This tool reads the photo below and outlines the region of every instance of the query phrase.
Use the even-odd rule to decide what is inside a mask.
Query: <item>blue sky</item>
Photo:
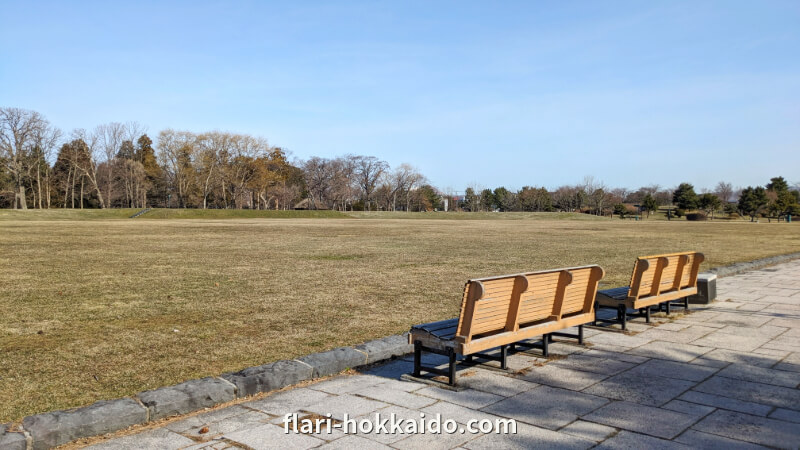
[[[438,187],[462,191],[467,186],[520,188],[526,185],[556,187],[580,182],[587,174],[613,187],[634,188],[655,183],[670,188],[685,180],[702,190],[724,180],[739,186],[762,185],[777,174],[800,183],[800,1],[667,1],[379,2],[375,1],[221,2],[0,2],[0,105],[38,110],[61,129],[86,128],[113,121],[139,121],[154,135],[166,127],[200,132],[215,129],[264,135],[271,144],[289,149],[296,158],[339,156],[348,153],[374,155],[394,165],[406,162],[415,166]]]

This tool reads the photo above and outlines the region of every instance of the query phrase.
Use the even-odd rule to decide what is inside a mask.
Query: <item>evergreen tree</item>
[[[767,206],[768,202],[766,191],[763,187],[758,187],[754,188],[749,186],[741,192],[739,203],[739,208],[743,213],[748,215],[751,217],[751,221],[754,221],[755,217]]]
[[[697,194],[695,193],[693,185],[686,183],[681,183],[673,193],[673,202],[679,209],[686,210],[697,208]]]

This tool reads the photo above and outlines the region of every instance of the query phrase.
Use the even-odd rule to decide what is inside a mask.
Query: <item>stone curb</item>
[[[273,391],[305,381],[339,373],[345,370],[412,353],[413,348],[408,342],[408,334],[387,337],[350,347],[342,347],[328,351],[304,356],[295,360],[283,360],[213,377],[191,380],[175,385],[139,393],[132,398],[99,401],[86,407],[50,412],[24,417],[20,431],[8,431],[8,424],[0,424],[0,449],[21,450],[37,450],[51,448],[78,439],[109,433],[175,415],[185,414],[258,393]]]
[[[751,261],[738,263],[726,266],[717,267],[709,270],[705,273],[715,273],[719,278],[729,276],[740,274],[748,271],[757,270],[765,267],[782,263],[797,259],[800,259],[800,252],[797,252],[788,254],[769,257]]]

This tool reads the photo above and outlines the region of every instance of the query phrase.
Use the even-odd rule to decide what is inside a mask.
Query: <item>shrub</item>
[[[702,212],[696,212],[692,213],[686,214],[686,219],[689,221],[703,221],[707,220],[707,216],[706,213]]]
[[[675,210],[675,216],[679,218],[684,216],[686,213],[684,209],[679,208]]]

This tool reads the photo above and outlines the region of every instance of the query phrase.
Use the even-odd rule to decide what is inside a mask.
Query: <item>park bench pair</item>
[[[618,319],[625,329],[628,309],[644,308],[649,323],[651,306],[666,303],[667,311],[672,300],[684,299],[684,305],[688,310],[688,296],[696,293],[697,272],[704,255],[695,252],[639,257],[635,264],[630,286],[598,292],[598,285],[604,274],[603,269],[596,265],[558,269],[469,280],[465,285],[459,317],[412,327],[408,339],[414,347],[414,377],[420,378],[422,371],[448,377],[448,385],[455,386],[457,355],[462,355],[469,363],[474,358],[499,361],[501,369],[506,369],[508,349],[515,350],[516,346],[542,349],[544,356],[548,356],[548,344],[554,335],[577,338],[579,344],[583,344],[583,326],[590,323],[597,324],[596,307],[614,306],[618,311]],[[423,365],[422,356],[424,352],[448,356],[448,370]],[[578,326],[577,335],[560,331]],[[533,344],[530,340],[541,336],[541,341]],[[497,348],[500,354],[485,353]]]

